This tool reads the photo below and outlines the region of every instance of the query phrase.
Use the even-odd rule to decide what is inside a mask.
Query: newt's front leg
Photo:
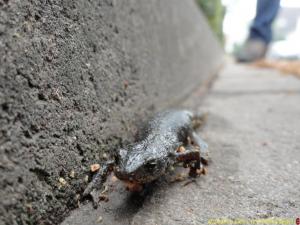
[[[97,206],[98,200],[97,202],[97,197],[94,191],[96,190],[94,189],[100,189],[106,180],[110,172],[112,171],[114,163],[116,163],[113,161],[109,161],[105,163],[94,176],[92,180],[88,185],[84,191],[83,194],[83,198],[84,198],[90,195],[92,199],[94,208],[98,207]]]
[[[183,162],[185,164],[190,164],[190,170],[189,174],[191,177],[195,177],[198,175],[204,174],[206,173],[204,168],[201,162],[200,152],[199,149],[196,148],[190,145],[180,151],[175,153],[176,160],[179,162]]]

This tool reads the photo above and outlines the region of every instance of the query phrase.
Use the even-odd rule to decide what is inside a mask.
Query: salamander
[[[193,177],[206,173],[203,165],[208,163],[208,146],[196,132],[195,130],[204,122],[206,114],[196,114],[186,110],[172,110],[159,113],[152,119],[148,122],[143,131],[143,135],[133,144],[119,150],[116,155],[114,160],[106,162],[94,177],[85,190],[82,196],[87,196],[96,188],[102,186],[110,172],[113,172],[117,178],[124,181],[130,191],[138,191],[142,190],[144,185],[156,180],[160,177],[165,174],[169,167],[178,162],[182,162],[184,166],[190,168],[189,175]]]

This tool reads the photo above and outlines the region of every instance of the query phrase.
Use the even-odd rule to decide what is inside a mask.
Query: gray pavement
[[[207,123],[203,129],[199,131],[203,138],[209,143],[211,152],[212,162],[208,169],[208,174],[185,186],[185,182],[169,183],[167,178],[158,181],[148,195],[144,197],[129,195],[117,181],[114,185],[114,189],[110,194],[110,202],[101,204],[95,211],[90,204],[83,204],[66,219],[63,224],[145,224],[149,225],[186,224],[206,224],[213,219],[250,219],[254,220],[270,218],[289,218],[294,225],[295,218],[300,216],[300,108],[300,80],[292,76],[282,75],[275,71],[258,69],[245,66],[229,65],[224,68],[201,105],[200,110],[207,110],[209,114]]]

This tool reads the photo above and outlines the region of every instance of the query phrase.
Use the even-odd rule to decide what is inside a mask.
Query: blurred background
[[[235,55],[240,50],[248,36],[250,25],[255,16],[256,4],[257,0],[197,0],[199,5],[205,13],[212,28],[223,45],[226,52]],[[300,59],[300,47],[299,43],[300,37],[300,0],[281,0],[279,13],[276,18],[273,24],[273,40],[267,53],[266,58],[271,59]]]

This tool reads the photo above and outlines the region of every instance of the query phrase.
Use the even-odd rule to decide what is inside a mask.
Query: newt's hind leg
[[[210,159],[209,155],[208,144],[194,131],[192,131],[190,135],[191,140],[191,144],[196,146],[199,147],[200,151],[201,159],[200,159],[203,164],[206,165],[209,163]]]
[[[186,165],[190,165],[190,170],[189,175],[193,177],[195,177],[198,175],[205,174],[205,170],[201,162],[200,152],[199,149],[198,149],[193,146],[189,145],[184,151],[177,152],[176,155],[176,159],[178,162],[182,162]]]

